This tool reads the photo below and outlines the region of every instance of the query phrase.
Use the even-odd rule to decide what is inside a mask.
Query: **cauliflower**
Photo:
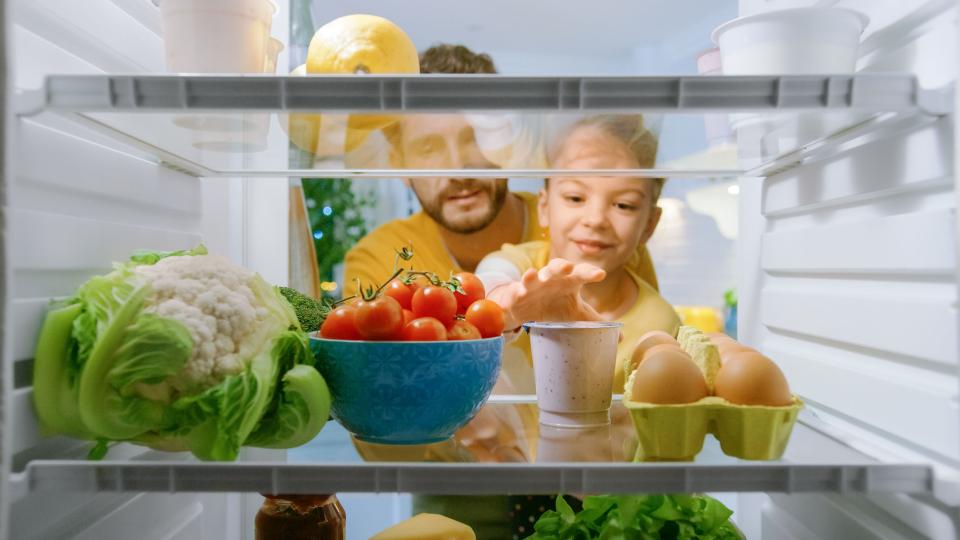
[[[329,412],[329,393],[320,374],[313,368],[307,340],[289,303],[258,275],[219,256],[209,255],[202,249],[174,253],[142,252],[104,276],[94,276],[77,290],[74,296],[47,315],[36,352],[34,391],[37,412],[46,430],[89,438],[140,441],[161,448],[184,448],[204,459],[234,459],[243,443],[272,447],[287,447],[309,441],[322,428]]]

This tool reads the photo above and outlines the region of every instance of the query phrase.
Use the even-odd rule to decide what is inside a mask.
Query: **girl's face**
[[[625,177],[559,177],[550,179],[548,188],[540,193],[538,212],[541,225],[550,229],[551,257],[560,257],[576,263],[585,262],[600,267],[609,273],[624,266],[639,246],[650,238],[660,218],[661,209],[653,204],[654,182],[648,179]],[[642,168],[625,144],[594,127],[585,126],[576,129],[569,135],[554,162],[554,167],[564,169],[615,169]]]

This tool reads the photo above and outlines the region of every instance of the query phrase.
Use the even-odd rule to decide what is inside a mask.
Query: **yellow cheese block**
[[[426,513],[422,513],[395,525],[373,536],[370,540],[476,540],[475,532],[467,525],[441,515]]]

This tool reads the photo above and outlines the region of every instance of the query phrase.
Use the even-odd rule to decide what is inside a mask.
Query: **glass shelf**
[[[375,76],[157,75],[49,76],[43,89],[22,94],[19,107],[21,117],[65,115],[164,164],[196,176],[419,177],[542,177],[562,175],[589,176],[735,177],[777,170],[824,148],[870,133],[878,133],[906,118],[936,116],[950,111],[950,101],[940,92],[920,89],[914,76],[906,74],[859,74],[855,75],[637,77],[517,77],[474,75]],[[659,157],[617,167],[565,167],[555,160],[567,133],[600,115],[639,134],[648,129],[659,141]],[[683,157],[706,154],[711,147],[730,147],[737,134],[740,139],[740,161],[732,159],[735,153],[720,152],[726,158],[702,167]]]
[[[725,455],[711,435],[693,462],[646,463],[638,459],[637,443],[629,416],[618,400],[614,402],[611,426],[584,430],[548,428],[538,425],[535,397],[494,396],[472,422],[447,441],[428,445],[395,446],[372,444],[357,440],[332,419],[314,441],[286,453],[286,462],[248,460],[241,463],[198,463],[186,455],[151,451],[134,460],[79,461],[32,460],[23,474],[28,491],[41,492],[49,490],[174,492],[179,491],[227,491],[287,493],[334,492],[399,492],[439,494],[670,492],[814,492],[931,494],[934,490],[934,473],[931,464],[883,461],[864,453],[862,441],[836,438],[812,413],[804,412],[796,425],[783,459],[767,462],[739,460]]]

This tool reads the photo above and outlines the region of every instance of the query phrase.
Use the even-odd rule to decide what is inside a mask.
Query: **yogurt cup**
[[[768,11],[732,20],[714,29],[711,38],[720,47],[723,73],[727,75],[812,74],[829,74],[852,73],[855,67],[860,36],[870,20],[864,14],[849,9],[828,7],[806,7]]]
[[[523,324],[524,329],[529,333],[533,358],[535,383],[540,423],[548,426],[575,428],[607,425],[610,421],[609,411],[611,404],[619,331],[623,324],[616,322],[532,322]]]

